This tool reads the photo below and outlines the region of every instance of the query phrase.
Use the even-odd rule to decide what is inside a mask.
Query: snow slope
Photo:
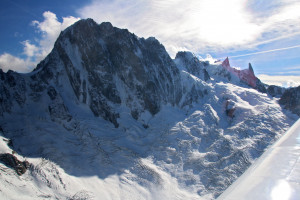
[[[270,200],[295,199],[295,200],[300,198],[300,178],[299,174],[300,170],[300,157],[299,146],[300,120],[298,120],[285,134],[263,153],[263,155],[252,164],[241,177],[240,177],[225,191],[218,197],[218,200],[236,200],[241,199],[250,200],[254,199],[261,200]]]
[[[19,176],[10,168],[0,162],[0,199],[73,199],[212,199],[218,196],[260,156],[267,146],[271,144],[295,122],[297,116],[285,110],[277,103],[277,99],[235,77],[219,63],[210,63],[198,60],[191,52],[180,52],[174,61],[169,57],[160,43],[154,38],[143,39],[137,37],[126,30],[118,29],[107,23],[99,25],[89,19],[79,21],[62,33],[50,55],[38,65],[36,70],[28,74],[18,74],[10,71],[6,73],[0,72],[0,134],[0,153],[11,153],[13,149],[20,160],[27,160],[31,165],[25,174]],[[6,146],[9,138],[12,142],[12,147]],[[86,32],[81,33],[82,26]]]

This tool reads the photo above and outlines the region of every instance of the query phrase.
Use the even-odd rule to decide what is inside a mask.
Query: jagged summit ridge
[[[248,69],[239,70],[230,66],[229,58],[228,57],[222,62],[221,66],[229,72],[231,76],[234,76],[238,78],[241,82],[245,83],[249,86],[261,92],[266,93],[267,91],[263,83],[255,76],[253,68],[250,62],[248,68]]]
[[[240,70],[233,68],[230,65],[228,57],[222,62],[222,66],[234,75],[238,77],[241,81],[243,81],[249,85],[250,86],[254,88],[256,88],[257,77],[254,74],[254,72],[252,67],[250,63],[249,62],[249,67],[248,69]]]

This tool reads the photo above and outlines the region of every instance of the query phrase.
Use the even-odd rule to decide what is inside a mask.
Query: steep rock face
[[[40,77],[46,73],[48,77],[57,76],[61,76],[55,72],[50,68],[56,68],[62,64],[78,101],[89,105],[95,116],[100,116],[110,121],[118,127],[117,120],[119,114],[116,108],[120,105],[124,105],[130,108],[133,118],[138,119],[140,113],[147,109],[153,116],[159,111],[162,104],[166,104],[177,105],[181,99],[182,93],[182,89],[179,71],[161,44],[154,38],[143,39],[138,37],[124,29],[119,29],[114,27],[109,23],[96,24],[92,19],[82,20],[62,32],[56,43],[52,52],[45,61],[40,64],[37,69],[42,71]]]
[[[280,104],[283,105],[284,108],[291,111],[299,116],[300,116],[300,86],[299,86],[295,88],[290,88],[285,91],[281,97],[279,101]]]
[[[209,63],[199,61],[199,59],[194,55],[190,52],[179,52],[176,54],[175,61],[175,62],[179,69],[181,69],[185,70],[189,73],[195,76],[196,76],[202,80],[206,81],[210,80],[210,77],[208,73],[205,68],[208,64]]]
[[[271,95],[273,97],[281,97],[285,91],[286,89],[282,87],[274,85],[271,85],[267,87],[267,93]]]
[[[183,89],[183,93],[182,98],[180,104],[181,107],[186,107],[184,106],[192,107],[193,103],[199,103],[202,101],[203,97],[207,95],[208,93],[209,88],[208,88],[206,83],[210,81],[210,77],[208,73],[204,67],[210,65],[206,62],[203,62],[198,59],[195,55],[190,52],[178,52],[175,57],[174,61],[176,65],[181,72]]]
[[[10,112],[12,108],[13,104],[13,101],[17,102],[17,104],[21,107],[23,106],[26,100],[26,86],[24,78],[19,74],[15,72],[11,71],[6,72],[8,73],[3,73],[3,72],[0,68],[0,116],[2,116],[4,112]]]

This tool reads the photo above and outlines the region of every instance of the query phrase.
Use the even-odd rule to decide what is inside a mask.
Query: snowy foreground
[[[247,70],[232,69],[227,58],[223,63],[200,60],[190,52],[179,52],[174,60],[170,58],[162,45],[154,38],[139,38],[127,30],[115,28],[109,23],[97,24],[89,19],[80,21],[62,32],[49,56],[37,66],[36,70],[28,74],[20,74],[12,72],[0,73],[0,154],[7,153],[13,154],[21,161],[28,161],[29,167],[23,175],[19,175],[10,167],[0,161],[0,199],[73,199],[126,200],[159,199],[174,200],[213,199],[217,197],[232,183],[277,139],[297,120],[297,116],[282,108],[278,103],[278,99],[267,93],[265,85],[256,78],[251,64]]]

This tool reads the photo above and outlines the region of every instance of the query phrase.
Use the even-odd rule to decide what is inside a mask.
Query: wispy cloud
[[[295,45],[293,46],[280,48],[263,51],[260,51],[246,54],[231,56],[231,58],[235,58],[240,57],[252,55],[263,54],[273,52],[287,50],[289,49],[300,48],[300,45]]]
[[[300,27],[297,25],[300,21],[300,2],[289,0],[275,0],[271,2],[264,2],[257,0],[248,1],[248,2],[237,0],[193,0],[189,1],[181,0],[168,0],[164,1],[154,0],[147,1],[143,0],[139,1],[129,0],[125,2],[121,0],[93,0],[90,4],[79,10],[78,12],[82,18],[90,17],[95,19],[99,22],[106,21],[112,22],[115,26],[127,28],[139,35],[144,37],[153,36],[157,37],[166,47],[169,52],[172,56],[179,50],[190,50],[196,53],[205,53],[211,51],[215,52],[223,50],[253,48],[257,45],[273,41],[300,31]],[[258,5],[263,6],[263,10],[257,9]]]
[[[300,70],[300,66],[293,66],[289,67],[284,68],[287,70],[299,70]],[[299,71],[299,72],[300,72],[300,71]]]
[[[38,22],[40,21],[33,21],[32,24],[36,29],[39,34],[38,40],[33,42],[29,40],[26,40],[20,43],[23,45],[23,56],[21,57],[16,56],[6,53],[0,55],[0,67],[3,71],[7,71],[9,69],[19,72],[30,72],[36,65],[39,62],[43,59],[49,54],[53,47],[54,43],[58,37],[59,33],[67,27],[79,20],[79,18],[71,17],[73,16],[63,18],[62,22],[59,22],[55,14],[49,11],[43,13],[44,21]]]
[[[34,56],[39,50],[39,49],[36,45],[32,44],[31,44],[29,40],[25,40],[27,41],[23,41],[22,43],[24,47],[23,50],[23,54],[25,54],[28,58],[29,56],[29,58]]]

